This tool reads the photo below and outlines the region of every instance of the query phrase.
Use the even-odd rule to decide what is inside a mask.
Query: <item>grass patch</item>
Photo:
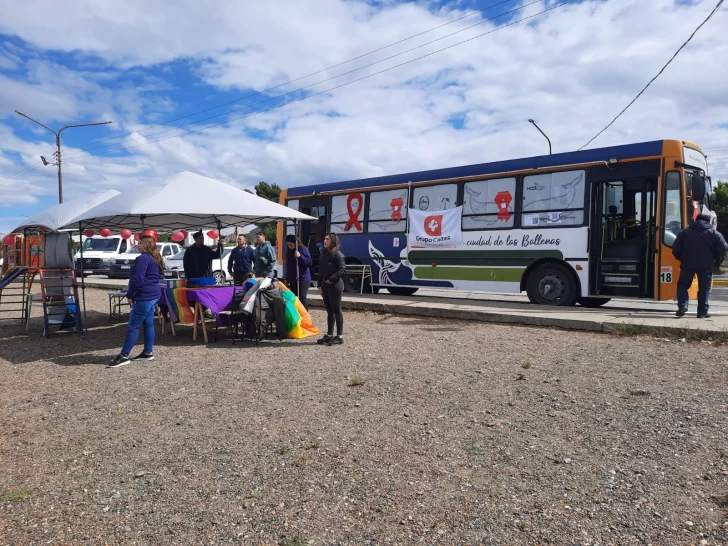
[[[651,392],[646,390],[641,389],[637,389],[635,390],[631,390],[630,389],[629,394],[633,396],[648,396],[652,393]]]
[[[473,444],[467,448],[467,454],[473,456],[480,456],[484,455],[485,451],[484,451],[483,447],[478,444]]]
[[[321,443],[317,440],[315,441],[313,441],[308,444],[305,449],[310,450],[314,449],[318,449],[321,447]]]
[[[365,380],[359,377],[353,377],[353,378],[349,380],[348,385],[350,387],[354,387],[363,386],[366,382]]]
[[[305,454],[299,456],[294,459],[294,465],[297,466],[301,466],[308,460],[309,456]]]
[[[280,455],[284,455],[288,452],[290,451],[290,447],[287,445],[280,445],[276,448],[276,452]]]
[[[527,361],[522,364],[522,368],[525,369],[529,369],[533,367],[534,363],[531,361]]]
[[[25,499],[31,495],[31,491],[27,489],[19,489],[0,494],[0,502],[14,502],[21,501]]]

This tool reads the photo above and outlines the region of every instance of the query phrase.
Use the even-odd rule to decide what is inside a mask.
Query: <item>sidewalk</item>
[[[728,335],[728,303],[716,302],[711,304],[711,319],[696,319],[694,304],[689,314],[681,318],[675,317],[675,302],[651,302],[628,300],[614,300],[600,309],[591,309],[578,306],[565,308],[531,305],[523,295],[456,292],[441,290],[421,290],[422,294],[406,297],[388,295],[386,291],[378,295],[364,295],[345,293],[343,300],[344,309],[429,317],[559,328],[584,331],[642,333],[686,336],[692,332],[704,335],[710,332]],[[114,290],[124,287],[128,281],[99,278],[86,278],[86,287]],[[323,308],[322,298],[313,289],[309,296],[310,305]]]

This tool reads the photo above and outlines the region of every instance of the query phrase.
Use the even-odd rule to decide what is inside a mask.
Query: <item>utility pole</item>
[[[57,150],[55,154],[56,158],[56,163],[50,163],[41,155],[41,159],[44,165],[53,165],[58,167],[58,177],[59,199],[59,203],[63,203],[62,179],[61,140],[61,135],[64,130],[69,128],[93,126],[114,123],[111,121],[82,124],[67,125],[56,131],[19,111],[15,109],[15,113],[22,116],[52,132],[56,137],[56,142]]]
[[[539,127],[535,122],[533,119],[528,119],[528,122],[534,125],[541,134],[547,139],[549,146],[549,155],[553,154],[552,153],[552,147],[551,142],[549,138]]]

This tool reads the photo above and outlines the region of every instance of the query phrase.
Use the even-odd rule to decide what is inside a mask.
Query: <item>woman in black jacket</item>
[[[324,249],[319,258],[318,287],[321,291],[327,314],[327,334],[316,342],[320,344],[335,345],[343,345],[343,315],[341,305],[344,283],[343,276],[345,272],[345,265],[344,256],[340,249],[339,237],[334,233],[326,233],[323,244]],[[336,327],[336,334],[334,338],[334,323]]]

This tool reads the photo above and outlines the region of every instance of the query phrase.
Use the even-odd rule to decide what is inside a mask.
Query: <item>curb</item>
[[[630,333],[635,335],[675,336],[686,337],[691,331],[705,333],[711,335],[711,331],[681,326],[665,326],[649,325],[632,322],[623,323],[591,320],[566,319],[555,317],[544,318],[532,316],[528,314],[512,314],[487,311],[479,311],[417,306],[401,303],[365,302],[348,300],[344,298],[342,302],[342,308],[351,310],[445,319],[450,319],[546,328],[556,328],[564,330],[592,332],[617,333]],[[320,296],[312,296],[308,298],[309,306],[317,307],[323,307],[323,302]]]
[[[728,287],[728,279],[713,279],[713,286],[726,287]]]

